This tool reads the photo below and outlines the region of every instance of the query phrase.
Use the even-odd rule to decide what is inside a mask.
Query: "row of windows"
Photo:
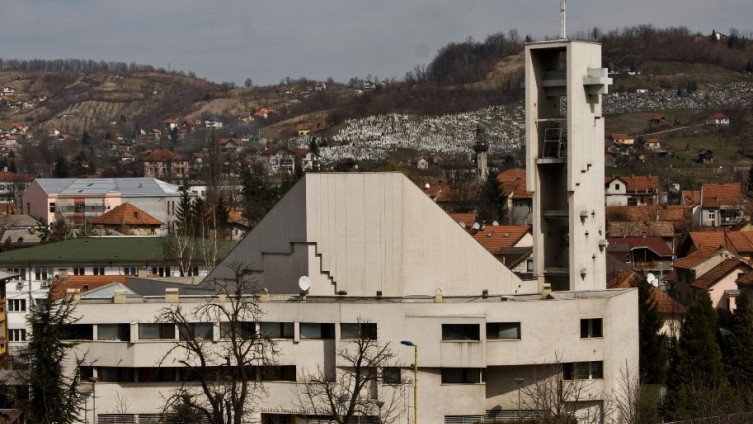
[[[480,326],[477,324],[442,324],[442,341],[480,341]],[[493,323],[486,323],[486,338],[489,340],[512,339],[521,339],[521,327],[520,322],[497,322]],[[580,319],[580,330],[581,338],[598,338],[603,337],[602,318]]]
[[[176,328],[179,340],[201,339],[212,340],[214,335],[214,323],[190,323],[186,325],[176,325],[168,323],[139,323],[138,328],[138,338],[144,340],[156,340],[161,339],[174,340],[176,336]],[[259,322],[257,334],[257,324],[253,322],[240,322],[235,324],[228,322],[222,322],[219,327],[219,335],[222,340],[232,338],[233,334],[241,338],[248,339],[260,334],[266,337],[280,339],[292,339],[294,335],[294,322]],[[377,336],[377,326],[373,323],[340,323],[341,339],[356,339],[360,337],[367,339],[376,340]],[[96,324],[97,340],[129,341],[131,337],[131,324]],[[335,323],[300,323],[300,337],[304,339],[335,339]],[[62,332],[65,339],[80,340],[94,340],[94,324],[73,324],[65,327]]]
[[[270,366],[248,367],[242,375],[238,369],[226,367],[185,368],[171,367],[138,368],[120,367],[97,367],[85,366],[80,368],[82,378],[89,379],[93,376],[93,371],[96,370],[99,381],[104,382],[173,382],[177,381],[190,382],[201,381],[202,373],[212,375],[211,379],[219,379],[242,378],[261,381],[296,381],[296,368],[293,364],[289,366]]]

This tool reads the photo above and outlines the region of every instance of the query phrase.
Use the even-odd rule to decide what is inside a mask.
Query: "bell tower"
[[[486,180],[489,174],[488,165],[488,156],[489,145],[486,139],[485,129],[480,123],[476,129],[475,142],[473,148],[476,153],[476,175],[478,184],[483,184]]]

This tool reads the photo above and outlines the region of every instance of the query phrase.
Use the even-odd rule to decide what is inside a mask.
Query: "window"
[[[100,340],[129,341],[130,341],[130,324],[97,324],[97,339]]]
[[[486,336],[488,340],[505,339],[521,339],[521,328],[519,322],[502,322],[498,323],[486,323]]]
[[[8,310],[12,312],[22,312],[26,311],[26,300],[24,299],[9,299],[8,302]]]
[[[16,277],[11,278],[10,281],[15,281],[26,280],[26,269],[24,268],[7,268],[6,271],[12,274],[16,274]]]
[[[268,366],[262,367],[259,371],[262,381],[287,381],[296,382],[296,367],[293,365],[289,365],[287,366]]]
[[[633,197],[629,197],[627,200],[628,206],[636,206],[638,205],[637,198]]]
[[[123,274],[126,275],[137,275],[137,268],[135,267],[124,267],[123,270]]]
[[[97,367],[97,374],[100,382],[134,382],[134,368],[107,367]]]
[[[594,318],[592,319],[581,319],[580,323],[581,327],[581,338],[598,338],[603,336],[602,327],[602,318]]]
[[[477,384],[481,382],[481,374],[480,369],[474,368],[443,368],[441,371],[441,380],[442,384]]]
[[[341,323],[341,339],[354,339],[373,340],[377,339],[377,323]]]
[[[62,327],[60,335],[61,339],[66,340],[93,340],[93,325],[89,324],[69,324]]]
[[[233,334],[242,339],[251,339],[255,337],[256,333],[256,324],[253,322],[220,322],[220,339],[230,339]]]
[[[592,362],[586,362],[564,363],[563,366],[563,377],[565,380],[582,379],[599,379],[603,378],[603,363],[600,361],[594,361]]]
[[[213,340],[213,323],[190,323],[186,325],[179,325],[180,340],[190,340],[194,339],[207,340]]]
[[[9,341],[14,342],[21,342],[26,341],[26,330],[24,329],[9,329]]]
[[[271,338],[275,338],[292,339],[294,336],[294,327],[292,322],[264,322],[260,324],[260,333],[267,337]]]
[[[56,211],[56,203],[54,202],[50,202],[49,205],[49,212],[51,213],[55,213]],[[30,210],[30,206],[28,203],[26,208]]]
[[[526,272],[533,272],[533,259],[527,259],[526,262]]]
[[[401,372],[401,368],[397,367],[384,367],[382,373],[382,380],[383,384],[395,385],[402,384]]]
[[[334,339],[334,324],[330,323],[300,323],[300,337],[310,339]]]
[[[457,341],[480,340],[480,324],[442,324],[442,341]]]
[[[104,267],[93,267],[93,275],[105,275],[105,271]]]
[[[75,202],[74,205],[74,213],[81,213],[85,212],[85,203],[83,202]]]
[[[167,382],[176,381],[176,377],[177,373],[175,368],[165,367],[158,368],[138,368],[137,371],[138,382]]]
[[[175,339],[175,325],[164,323],[141,323],[139,326],[139,339]]]
[[[83,267],[74,267],[73,270],[73,274],[76,275],[85,275],[85,268]]]
[[[618,190],[619,191],[621,187],[619,183],[616,183],[615,186],[615,190]]]
[[[51,268],[44,268],[36,267],[35,270],[35,281],[42,281],[47,280],[52,277],[53,271]]]

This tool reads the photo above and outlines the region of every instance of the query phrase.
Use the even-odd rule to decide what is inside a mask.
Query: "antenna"
[[[301,291],[307,293],[311,286],[311,281],[309,277],[304,275],[299,278],[298,284]]]
[[[652,273],[648,273],[646,277],[647,282],[652,285],[654,286],[658,286],[658,278]]]
[[[560,10],[561,14],[561,30],[560,37],[561,39],[565,39],[567,38],[566,31],[566,0],[561,0],[561,6]]]

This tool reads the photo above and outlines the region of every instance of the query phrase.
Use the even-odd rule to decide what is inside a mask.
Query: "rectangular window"
[[[51,268],[44,268],[36,267],[35,270],[35,281],[42,281],[47,280],[52,277],[53,272]]]
[[[124,267],[123,270],[123,274],[126,275],[137,275],[137,268],[135,267]]]
[[[8,302],[8,310],[12,312],[22,312],[26,311],[26,300],[24,299],[9,299]]]
[[[93,267],[93,275],[105,275],[105,268],[103,267]]]
[[[85,203],[83,202],[75,202],[74,205],[74,213],[84,213],[85,211]]]
[[[97,367],[97,374],[100,382],[133,382],[135,373],[133,368],[107,367]]]
[[[477,384],[481,382],[481,371],[477,368],[442,368],[441,373],[441,384]]]
[[[341,339],[352,339],[373,340],[377,340],[377,323],[340,323],[341,331]]]
[[[266,337],[273,338],[292,339],[294,336],[294,326],[292,322],[261,322],[260,325],[260,333]]]
[[[85,268],[83,267],[74,267],[73,270],[73,274],[76,275],[85,275]]]
[[[61,339],[66,340],[93,340],[93,325],[89,324],[69,324],[63,326],[60,331],[60,335]]]
[[[54,202],[50,202],[49,205],[49,212],[51,213],[55,213],[56,211],[56,203]],[[27,209],[31,208],[29,207],[31,206],[27,206]],[[27,212],[28,214],[28,211]]]
[[[267,366],[263,367],[259,370],[260,376],[263,381],[285,381],[296,382],[296,367],[293,365],[289,365],[287,366]]]
[[[498,323],[486,323],[486,336],[488,340],[505,339],[521,339],[521,328],[519,322],[502,322]]]
[[[334,330],[334,323],[300,323],[300,337],[308,339],[332,339],[335,337]]]
[[[190,323],[186,325],[179,325],[180,340],[190,340],[194,339],[203,340],[213,340],[213,323]]]
[[[138,368],[137,370],[138,382],[169,382],[176,381],[176,369],[169,367],[161,367],[159,368]]]
[[[175,325],[167,323],[139,323],[139,339],[175,339]]]
[[[24,329],[10,329],[9,332],[9,341],[14,342],[21,342],[26,341],[26,330]]]
[[[580,319],[581,333],[581,338],[598,338],[603,337],[602,324],[602,318],[595,318],[591,319]]]
[[[256,324],[253,322],[220,322],[220,339],[231,339],[234,333],[236,335],[236,339],[240,338],[245,340],[252,339],[256,336]]]
[[[480,340],[480,328],[479,324],[442,324],[442,341],[461,341]]]
[[[127,341],[130,341],[130,324],[97,324],[97,339],[100,340]]]
[[[24,268],[7,268],[6,271],[12,274],[15,274],[16,276],[11,278],[10,281],[25,281],[26,279],[26,269]]]
[[[563,377],[565,380],[582,379],[603,379],[603,363],[600,361],[593,361],[591,362],[585,362],[563,363]]]
[[[401,372],[401,368],[397,367],[384,367],[382,373],[382,380],[383,384],[396,385],[402,384]]]

